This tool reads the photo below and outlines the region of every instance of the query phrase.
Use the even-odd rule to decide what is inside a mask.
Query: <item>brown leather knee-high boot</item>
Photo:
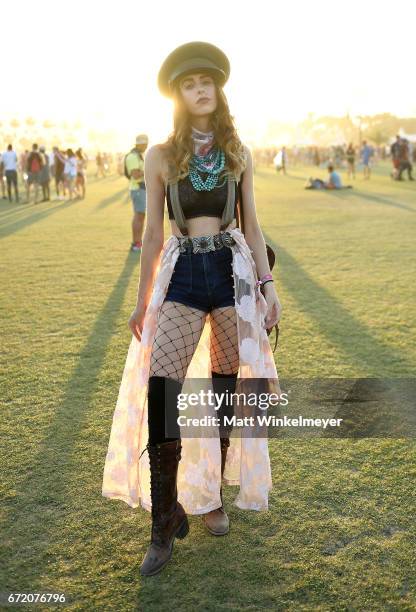
[[[146,553],[140,569],[141,575],[148,576],[158,573],[171,559],[175,537],[182,539],[189,533],[189,526],[186,514],[182,506],[177,500],[177,474],[179,461],[181,457],[181,439],[147,446],[149,454],[151,479],[152,521],[151,543]]]
[[[222,487],[221,484],[220,491],[221,503],[222,503],[221,507],[211,511],[203,515],[203,521],[209,532],[214,535],[226,535],[229,531],[229,520],[227,515],[223,506]],[[230,442],[229,438],[220,438],[221,452],[221,478],[223,477],[227,453]]]

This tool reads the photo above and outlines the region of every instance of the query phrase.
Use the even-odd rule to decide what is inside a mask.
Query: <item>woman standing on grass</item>
[[[178,395],[186,390],[232,393],[247,381],[261,379],[266,388],[279,391],[276,369],[266,330],[280,319],[281,307],[270,272],[264,239],[256,215],[253,188],[253,171],[251,153],[240,141],[222,88],[229,76],[229,61],[221,49],[207,43],[193,42],[178,47],[164,60],[158,79],[160,91],[174,101],[174,129],[166,143],[150,147],[144,161],[148,211],[143,243],[140,279],[136,306],[128,323],[133,335],[124,370],[106,458],[102,492],[104,496],[123,500],[133,507],[141,506],[152,512],[151,544],[141,566],[141,575],[154,575],[171,559],[174,537],[184,538],[190,530],[186,513],[202,515],[207,530],[214,535],[225,535],[229,530],[229,520],[223,506],[221,482],[241,486],[234,503],[241,509],[264,510],[268,508],[268,492],[272,485],[266,436],[230,437],[232,428],[223,417],[230,415],[230,407],[221,406],[218,411],[201,403],[195,410],[198,416],[218,414],[219,420],[209,436],[199,431],[191,437],[178,424]],[[163,228],[165,195],[173,234],[164,244]],[[236,204],[244,200],[245,236],[236,226]],[[258,280],[264,283],[264,297]]]

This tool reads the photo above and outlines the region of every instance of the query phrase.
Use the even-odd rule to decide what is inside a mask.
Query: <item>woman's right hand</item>
[[[143,325],[146,311],[147,307],[146,305],[137,305],[129,318],[128,325],[132,332],[139,342],[141,341],[141,337],[143,329]]]

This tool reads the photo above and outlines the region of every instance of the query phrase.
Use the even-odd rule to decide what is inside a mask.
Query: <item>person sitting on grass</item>
[[[329,176],[329,180],[326,182],[320,179],[310,177],[304,189],[348,189],[352,188],[352,185],[343,186],[340,175],[335,171],[333,165],[329,165],[328,168]]]

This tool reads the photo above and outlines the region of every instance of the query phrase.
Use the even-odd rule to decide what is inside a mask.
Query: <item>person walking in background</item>
[[[49,156],[46,154],[44,146],[41,146],[39,152],[40,150],[40,155],[42,159],[42,165],[39,176],[39,181],[42,188],[43,198],[42,202],[49,201],[50,199],[50,175]]]
[[[21,176],[21,179],[24,185],[27,186],[27,180],[28,176],[27,171],[27,160],[29,155],[29,151],[25,150],[20,156],[19,161],[19,168]]]
[[[280,151],[278,151],[273,159],[273,163],[277,172],[279,172],[281,168],[282,164],[282,152]]]
[[[396,139],[392,145],[390,151],[392,159],[393,170],[392,171],[391,178],[396,180],[398,176],[400,167],[400,149],[401,139],[400,135],[396,135]]]
[[[107,176],[110,172],[110,165],[111,157],[108,153],[104,152],[102,156],[102,164],[103,168],[104,176]]]
[[[283,147],[282,148],[276,155],[273,160],[277,173],[278,172],[282,171],[283,174],[286,174],[286,168],[287,156],[286,149],[287,148]]]
[[[352,143],[350,142],[346,151],[347,169],[348,180],[352,178],[355,179],[355,160],[356,152],[354,147]]]
[[[133,207],[132,234],[132,241],[130,249],[133,251],[141,251],[144,222],[146,210],[146,191],[144,179],[144,160],[143,155],[148,145],[148,138],[146,134],[141,134],[136,137],[136,146],[125,156],[125,174],[130,182],[129,187],[131,200]]]
[[[75,183],[77,175],[77,160],[75,155],[71,148],[67,148],[64,169],[64,177],[65,185],[68,189],[69,193],[69,201],[72,201],[74,199],[75,187]]]
[[[408,146],[408,150],[409,162],[411,162],[415,160],[415,148],[414,143],[408,140],[406,140]]]
[[[65,199],[66,192],[65,185],[64,175],[65,161],[65,156],[59,151],[58,147],[53,147],[54,161],[54,168],[55,186],[57,199],[61,200]],[[62,197],[60,194],[60,188],[62,192]]]
[[[105,174],[103,157],[99,151],[96,156],[96,178],[104,178]]]
[[[49,155],[49,167],[50,177],[55,177],[55,151],[56,147],[53,147],[53,148]]]
[[[19,201],[18,186],[18,176],[17,172],[18,166],[18,160],[17,155],[10,143],[7,148],[7,151],[3,153],[2,158],[7,185],[8,198],[11,203],[12,199],[12,185],[14,189],[16,203]]]
[[[413,167],[410,161],[409,148],[409,143],[407,139],[401,137],[399,148],[399,170],[397,178],[399,181],[403,180],[402,175],[403,171],[407,171],[408,175],[408,180],[413,182],[412,171]]]
[[[286,175],[286,170],[288,156],[287,158],[287,151],[285,146],[282,147],[281,156],[281,169],[283,174]]]
[[[118,153],[117,156],[117,172],[119,176],[123,176],[124,174],[124,155],[120,153]]]
[[[42,167],[43,162],[38,150],[38,146],[35,142],[32,147],[32,151],[29,155],[27,159],[27,171],[28,175],[27,184],[27,202],[30,202],[30,194],[31,186],[34,185],[35,193],[35,198],[34,203],[37,204],[38,202],[38,190],[40,183],[40,175]]]
[[[363,144],[361,151],[361,155],[363,166],[363,176],[365,180],[369,180],[371,176],[371,159],[374,154],[374,149],[364,139]]]
[[[80,147],[76,152],[77,162],[76,190],[79,197],[83,199],[85,198],[86,190],[86,174],[87,160]]]

